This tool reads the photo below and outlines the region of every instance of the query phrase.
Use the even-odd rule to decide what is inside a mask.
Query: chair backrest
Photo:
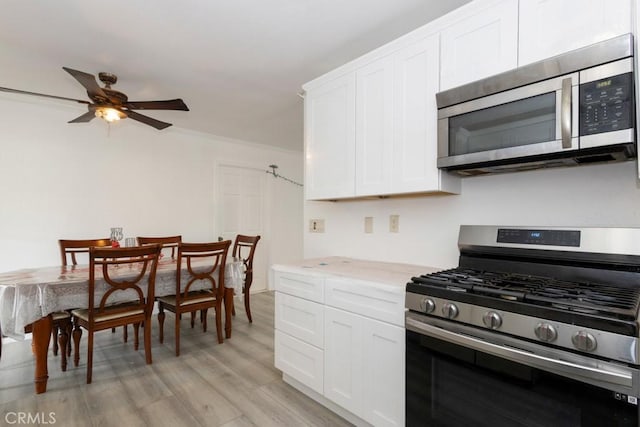
[[[181,234],[176,236],[158,237],[137,237],[138,245],[155,244],[160,244],[162,249],[167,248],[171,248],[171,258],[175,259],[177,247],[182,241]]]
[[[61,257],[61,262],[63,266],[67,266],[68,262],[67,255],[71,255],[71,262],[73,266],[77,265],[76,253],[89,253],[89,248],[94,247],[104,247],[111,246],[111,242],[110,238],[104,238],[102,239],[70,240],[66,239],[59,240],[59,244]]]
[[[246,288],[252,284],[253,267],[253,260],[257,244],[261,237],[260,235],[255,236],[239,235],[236,236],[233,249],[233,257],[237,259],[240,258],[245,266],[245,279],[244,283]]]
[[[99,315],[115,304],[128,303],[127,312],[136,307],[150,314],[153,309],[155,294],[155,278],[161,246],[157,244],[126,248],[111,248],[91,247],[89,251],[90,266],[89,275],[89,318]],[[96,276],[97,268],[103,274]],[[110,308],[109,313],[116,312]]]
[[[176,291],[176,302],[186,301],[192,298],[201,298],[201,296],[195,295],[190,296],[189,292],[197,290],[203,290],[212,292],[221,301],[224,294],[224,289],[225,269],[227,253],[231,244],[230,240],[208,243],[179,243],[178,249]],[[197,289],[191,286],[197,283]]]

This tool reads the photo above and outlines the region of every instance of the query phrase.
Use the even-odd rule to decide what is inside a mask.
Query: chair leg
[[[158,323],[159,321],[159,343],[163,343],[164,339],[163,328],[165,317],[164,308],[162,304],[159,304]]]
[[[134,349],[136,352],[139,348],[139,331],[140,323],[135,323],[133,324],[134,332]]]
[[[191,312],[191,322],[190,324],[192,329],[194,328],[195,320],[195,311]]]
[[[244,302],[246,314],[250,324],[251,322],[252,324],[252,317],[250,307],[250,296],[249,289],[246,289],[244,293]]]
[[[87,365],[87,384],[90,384],[92,381],[92,373],[93,351],[93,345],[94,335],[93,331],[89,330],[88,333],[88,342]]]
[[[207,331],[207,314],[208,310],[206,309],[202,310],[201,311],[201,321],[203,329],[203,333]]]
[[[52,346],[53,355],[56,356],[58,355],[59,346],[58,345],[58,328],[57,324],[53,324],[55,325],[52,325],[51,334],[51,338],[53,342],[53,348]]]
[[[123,328],[123,340],[125,343],[128,342],[128,325],[124,325]]]
[[[151,314],[149,314],[145,322],[146,326],[144,328],[144,339],[145,357],[147,365],[152,363],[151,336]]]
[[[215,309],[216,324],[216,328],[218,340],[218,343],[223,343],[222,324],[222,306],[223,305],[219,304],[218,305]]]
[[[111,329],[113,334],[114,333],[116,332],[116,328],[115,327]]]
[[[69,343],[70,338],[68,333],[69,331],[70,318],[61,322],[59,329],[60,329],[59,338],[58,336],[59,343],[59,347],[61,355],[61,370],[66,373],[67,367],[67,358]]]
[[[69,322],[67,326],[67,334],[68,338],[67,351],[67,356],[70,358],[72,354],[72,339],[73,325],[70,318],[69,318]]]
[[[175,350],[176,356],[177,358],[180,354],[180,319],[179,315],[176,314],[175,319],[175,333],[174,331],[175,337]],[[192,316],[194,316],[194,314],[192,311]]]
[[[82,331],[80,326],[76,322],[75,327],[73,332],[74,352],[75,350],[74,359],[74,365],[76,368],[79,364],[80,352],[80,342],[82,334]]]

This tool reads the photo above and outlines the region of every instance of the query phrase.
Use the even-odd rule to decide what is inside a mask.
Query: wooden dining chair
[[[236,236],[233,248],[233,255],[234,259],[240,259],[243,263],[245,268],[245,272],[242,291],[244,295],[244,304],[247,317],[250,323],[252,323],[252,317],[250,307],[250,291],[249,293],[253,278],[253,261],[257,244],[261,237],[260,235],[255,236],[239,235]],[[235,316],[235,305],[232,312]]]
[[[103,238],[101,239],[88,239],[78,240],[60,239],[59,241],[61,260],[62,266],[68,266],[68,257],[70,256],[72,265],[77,266],[77,260],[76,255],[80,253],[85,253],[88,255],[90,247],[106,247],[111,246],[111,242],[110,238]]]
[[[72,310],[74,326],[73,337],[75,352],[74,362],[77,367],[79,363],[79,343],[83,328],[88,331],[87,370],[87,384],[91,383],[92,377],[94,334],[99,331],[130,324],[134,325],[134,349],[138,351],[138,327],[144,322],[144,344],[146,363],[152,364],[151,341],[151,317],[154,304],[156,271],[161,247],[156,244],[127,248],[108,248],[92,247],[89,252],[90,260],[88,308]]]
[[[171,249],[171,258],[175,259],[178,244],[182,242],[182,238],[181,234],[176,236],[158,237],[137,237],[138,245],[155,244],[160,244],[163,250],[166,248]]]
[[[52,329],[53,353],[56,357],[60,349],[67,349],[61,351],[61,370],[66,372],[67,364],[67,357],[71,356],[72,345],[71,342],[71,333],[72,329],[71,314],[66,311],[52,313]],[[88,256],[89,248],[93,246],[99,247],[110,246],[111,242],[109,238],[101,239],[87,239],[79,240],[59,239],[59,245],[61,260],[61,264],[65,267],[69,265],[69,259],[72,266],[76,266],[78,263],[76,255],[80,253],[86,253]],[[31,332],[30,325],[25,328],[25,332]]]
[[[164,328],[165,310],[175,313],[175,350],[176,356],[180,356],[180,321],[182,313],[193,313],[200,310],[203,314],[202,319],[203,332],[206,332],[207,326],[206,313],[209,308],[214,308],[215,314],[218,343],[223,343],[222,326],[222,312],[224,296],[224,278],[227,253],[231,243],[230,239],[222,242],[204,243],[182,243],[178,244],[176,283],[175,295],[157,297],[158,304],[159,338],[160,342],[164,343]],[[191,263],[197,259],[205,259],[209,262],[196,268]]]

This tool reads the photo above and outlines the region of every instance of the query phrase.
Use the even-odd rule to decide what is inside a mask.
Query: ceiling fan
[[[141,114],[133,110],[175,110],[190,111],[182,99],[178,99],[158,101],[128,101],[127,95],[110,87],[117,82],[117,76],[110,73],[100,72],[98,76],[100,80],[106,86],[102,89],[98,84],[94,75],[65,67],[63,69],[73,76],[86,90],[88,96],[92,102],[64,97],[1,87],[0,91],[5,92],[31,95],[77,102],[87,105],[88,112],[68,122],[73,123],[89,122],[95,117],[99,117],[110,123],[127,117],[161,130],[173,125]]]

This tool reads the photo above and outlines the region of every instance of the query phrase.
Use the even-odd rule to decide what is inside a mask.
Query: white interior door
[[[237,234],[252,235],[260,235],[261,239],[258,244],[254,258],[254,273],[251,293],[267,289],[267,243],[269,239],[266,235],[265,182],[266,175],[264,171],[249,168],[232,166],[220,166],[218,170],[218,195],[216,216],[218,220],[219,227],[221,237],[234,241]]]

